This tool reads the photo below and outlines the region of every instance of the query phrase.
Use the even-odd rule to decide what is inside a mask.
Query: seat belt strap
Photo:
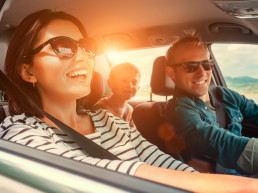
[[[212,85],[210,89],[210,91],[213,97],[214,97],[214,101],[213,101],[215,106],[216,112],[217,121],[220,127],[225,129],[227,128],[226,119],[226,115],[224,109],[224,108],[220,94],[217,86],[213,85]]]
[[[0,89],[3,90],[7,90],[7,88],[12,91],[13,91],[14,96],[20,97],[16,100],[23,100],[24,103],[30,107],[33,108],[41,114],[45,116],[53,122],[77,144],[86,152],[91,156],[96,158],[114,160],[119,160],[119,158],[102,147],[100,146],[81,134],[62,122],[43,110],[33,101],[8,77],[0,70]]]
[[[216,111],[217,122],[218,122],[220,128],[222,128],[226,129],[227,127],[226,120],[226,116],[222,101],[222,99],[220,95],[218,87],[214,84],[211,83],[210,88],[209,90],[212,95],[214,99],[214,104]],[[216,165],[216,173],[224,174],[228,173],[226,171],[226,168],[222,166],[218,163]]]

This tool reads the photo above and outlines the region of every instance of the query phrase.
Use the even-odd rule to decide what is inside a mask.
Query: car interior
[[[236,1],[226,0],[143,0],[125,0],[121,1],[111,0],[107,1],[103,0],[22,0],[18,1],[12,0],[2,0],[0,6],[2,6],[0,14],[1,18],[0,27],[0,69],[4,72],[4,62],[9,40],[16,27],[25,16],[33,12],[43,9],[49,9],[66,11],[80,19],[85,27],[89,36],[95,39],[98,45],[98,53],[97,58],[101,57],[105,59],[108,66],[112,66],[107,57],[108,52],[137,50],[155,48],[168,46],[172,43],[176,36],[181,36],[187,28],[196,30],[204,42],[208,45],[211,52],[211,57],[215,62],[215,66],[213,70],[212,84],[227,87],[227,84],[221,71],[221,67],[212,53],[211,49],[211,45],[215,43],[233,43],[254,44],[258,44],[258,2],[254,0],[240,0]],[[149,84],[150,90],[149,97],[145,100],[132,100],[128,102],[134,107],[133,116],[134,123],[142,135],[152,143],[156,145],[163,151],[185,162],[189,161],[181,152],[180,147],[181,143],[180,138],[175,138],[173,146],[168,148],[160,133],[168,127],[164,120],[164,110],[167,100],[173,97],[174,83],[165,73],[165,55],[159,55],[148,65],[151,70]],[[100,99],[105,96],[106,88],[107,90],[106,81],[107,77],[97,67],[105,64],[100,60],[96,62],[95,70],[91,84],[91,91],[90,95],[78,100],[77,109],[78,113],[83,113],[84,108],[89,109]],[[7,96],[1,91],[0,110],[0,123],[9,115],[8,110]],[[257,126],[249,125],[245,124],[246,129],[244,135],[249,136],[258,136]],[[204,158],[199,158],[204,162],[209,164],[210,172],[215,173],[219,173],[214,163]],[[166,97],[165,101],[158,101],[153,99],[153,94]],[[201,165],[193,165],[201,171],[206,171]]]

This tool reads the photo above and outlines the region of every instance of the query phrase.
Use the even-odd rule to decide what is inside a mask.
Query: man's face
[[[137,92],[139,89],[140,76],[139,74],[135,72],[121,71],[114,77],[110,79],[109,78],[108,84],[109,82],[109,87],[111,88],[113,95],[123,100],[128,100],[135,96]]]
[[[173,72],[168,75],[174,80],[174,81],[177,86],[178,87],[193,95],[194,96],[198,97],[205,101],[207,100],[208,94],[208,89],[210,82],[211,78],[212,70],[205,71],[201,65],[200,64],[195,72],[188,73],[186,72],[185,71],[183,66],[178,66],[174,68],[170,67],[171,71]],[[192,43],[185,43],[181,45],[176,49],[175,53],[174,64],[176,64],[188,62],[198,62],[206,60],[210,59],[209,58],[209,54],[206,48],[205,47],[196,45]]]

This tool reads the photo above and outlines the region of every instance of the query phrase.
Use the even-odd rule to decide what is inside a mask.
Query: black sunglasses
[[[192,73],[196,71],[197,71],[197,70],[199,66],[199,65],[203,65],[202,66],[205,71],[213,70],[212,69],[214,65],[214,64],[213,60],[203,60],[205,61],[195,62],[188,62],[180,63],[172,65],[174,67],[181,66],[183,67],[185,72],[188,73]]]
[[[41,51],[46,45],[50,44],[55,53],[60,57],[64,59],[69,59],[73,58],[76,54],[78,50],[78,46],[79,46],[87,53],[88,57],[92,59],[93,58],[95,57],[97,49],[96,48],[96,44],[94,40],[90,38],[84,38],[78,41],[75,40],[69,37],[63,36],[57,36],[59,37],[55,37],[48,40],[34,49],[26,56],[24,57],[28,59],[27,57],[30,56],[34,55]]]

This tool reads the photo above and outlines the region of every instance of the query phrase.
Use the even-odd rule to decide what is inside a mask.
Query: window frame
[[[212,71],[214,82],[215,80],[216,85],[226,87],[227,89],[227,85],[226,83],[223,75],[218,64],[214,55],[211,48],[212,44],[213,43],[211,43],[207,45],[210,55],[215,64]]]

